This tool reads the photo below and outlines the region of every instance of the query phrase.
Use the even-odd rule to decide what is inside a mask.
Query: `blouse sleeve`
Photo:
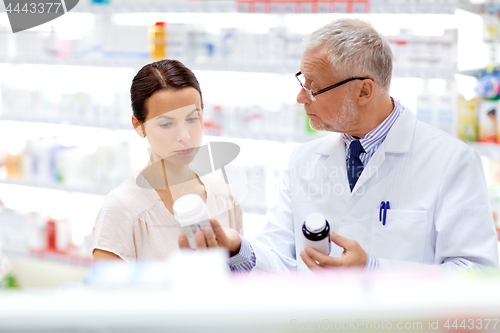
[[[134,223],[130,210],[126,206],[118,197],[112,195],[108,195],[97,217],[95,226],[93,248],[92,252],[96,249],[107,251],[117,255],[128,263],[132,263],[136,261],[136,252],[133,229]]]

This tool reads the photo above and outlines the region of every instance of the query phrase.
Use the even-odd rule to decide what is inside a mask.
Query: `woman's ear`
[[[135,130],[140,137],[144,138],[146,137],[145,132],[143,126],[135,116],[132,116],[132,124]]]
[[[135,128],[135,132],[136,130],[137,134],[143,138],[145,138],[145,136],[144,132],[142,128],[142,124],[136,127]]]

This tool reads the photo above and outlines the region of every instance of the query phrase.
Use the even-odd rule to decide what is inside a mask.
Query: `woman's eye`
[[[164,123],[166,124],[161,124],[160,127],[167,128],[172,126],[172,123]]]
[[[190,122],[196,122],[200,119],[198,117],[194,117],[192,118],[188,118],[187,121]]]

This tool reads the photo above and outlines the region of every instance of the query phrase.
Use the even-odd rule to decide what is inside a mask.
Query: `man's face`
[[[297,102],[303,104],[306,112],[310,119],[309,122],[311,127],[316,130],[320,130],[347,133],[351,132],[357,127],[358,119],[358,112],[350,88],[351,82],[316,96],[316,101],[311,101],[306,93],[302,88],[297,96]],[[305,79],[305,86],[315,92],[347,78],[344,77],[337,77],[332,73],[326,50],[322,48],[304,52],[302,59],[300,69]]]

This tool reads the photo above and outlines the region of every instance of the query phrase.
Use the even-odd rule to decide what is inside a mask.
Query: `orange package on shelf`
[[[499,100],[482,100],[479,105],[478,111],[479,133],[478,142],[497,142],[497,120],[498,106]]]

